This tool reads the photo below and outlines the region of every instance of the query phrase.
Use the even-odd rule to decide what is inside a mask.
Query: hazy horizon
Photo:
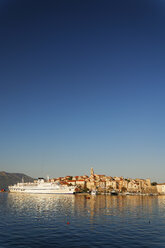
[[[88,173],[80,174],[82,175],[78,174],[74,175],[75,174],[65,174],[56,176],[45,174],[44,176],[43,173],[41,177],[40,175],[40,174],[36,176],[26,174],[24,173],[26,172],[17,171],[17,172],[1,171],[0,170],[0,174],[2,172],[9,173],[24,174],[27,176],[29,176],[35,179],[35,178],[39,178],[42,177],[46,179],[46,178],[50,177],[48,178],[55,178],[69,176],[74,176],[72,177],[79,176],[83,176],[85,175],[90,176],[90,170]],[[164,183],[164,181],[158,181],[160,180],[156,181],[152,180],[152,178],[148,177],[149,178],[145,178],[133,177],[135,178],[126,176],[125,177],[122,175],[107,175],[107,174],[102,172],[101,175],[109,176],[114,177],[122,177],[126,179],[132,178],[133,179],[139,179],[137,178],[142,179],[151,179],[151,182]],[[100,175],[100,174],[94,171],[94,174],[98,175],[96,174]]]

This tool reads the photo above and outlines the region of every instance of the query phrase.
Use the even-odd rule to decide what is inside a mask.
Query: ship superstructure
[[[74,186],[62,185],[60,183],[47,181],[41,178],[36,181],[31,183],[32,182],[24,183],[25,182],[14,184],[16,185],[10,186],[8,187],[10,192],[19,193],[25,193],[42,194],[71,194],[75,193],[75,188]]]

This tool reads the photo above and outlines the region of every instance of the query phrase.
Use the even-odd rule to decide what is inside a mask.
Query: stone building
[[[165,183],[161,183],[163,184],[158,184],[156,185],[157,191],[159,194],[165,194]]]

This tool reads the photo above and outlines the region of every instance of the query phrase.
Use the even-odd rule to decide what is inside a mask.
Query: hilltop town
[[[48,179],[49,182],[56,182],[62,185],[75,186],[77,192],[87,192],[96,191],[101,194],[114,192],[124,194],[130,193],[131,194],[165,194],[165,183],[158,184],[155,182],[151,183],[151,179],[142,179],[136,178],[136,179],[120,177],[116,177],[95,174],[92,167],[90,171],[90,176],[86,175],[80,176],[68,176]],[[9,185],[12,185],[22,181],[22,178],[26,182],[35,182],[38,180],[27,176],[25,174],[15,173],[0,172],[0,187],[1,191],[8,188]]]
[[[65,184],[70,185],[77,186],[77,191],[80,192],[86,192],[94,190],[96,190],[101,193],[105,193],[112,192],[112,191],[119,192],[142,193],[146,194],[165,193],[165,184],[163,184],[151,183],[151,179],[141,179],[137,178],[135,179],[120,177],[114,177],[103,175],[101,175],[95,174],[93,168],[91,168],[90,175],[90,176],[85,175],[81,176],[69,176],[61,177],[50,179],[49,180],[53,182],[58,182],[61,184]]]

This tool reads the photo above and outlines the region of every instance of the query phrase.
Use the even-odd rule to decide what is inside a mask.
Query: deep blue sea
[[[165,196],[110,196],[106,195],[90,196],[89,200],[83,195],[38,195],[6,193],[0,193],[0,248],[11,247],[25,248],[42,247],[107,247],[128,247],[132,248],[137,247],[160,247],[165,247]]]

